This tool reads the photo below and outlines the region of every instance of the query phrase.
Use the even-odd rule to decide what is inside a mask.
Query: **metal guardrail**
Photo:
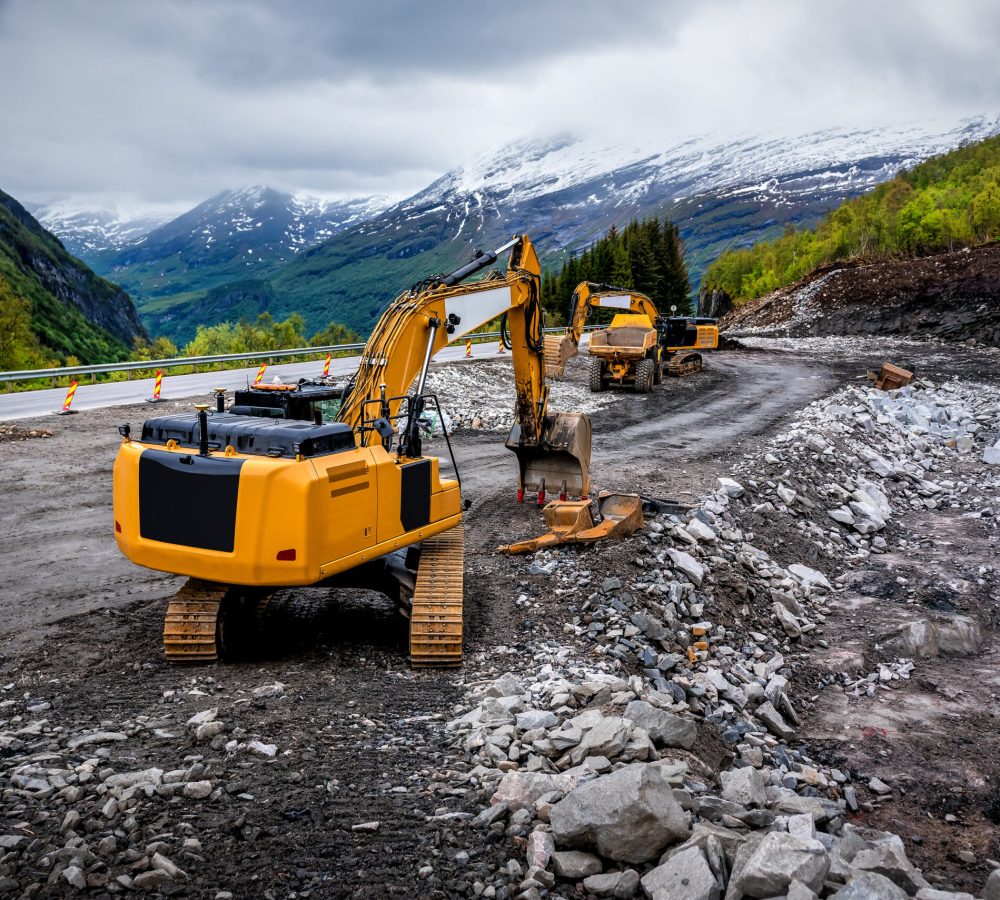
[[[131,361],[118,363],[17,371],[0,372],[0,383],[41,379],[54,379],[78,375],[102,374],[121,371],[167,369],[185,366],[207,365],[223,362],[282,358],[297,356],[316,356],[330,353],[364,349],[365,342],[357,343],[230,354],[193,357],[182,357],[144,361]],[[482,333],[471,333],[465,337],[469,339],[498,339],[501,332]],[[547,333],[563,332],[562,326],[542,329]],[[587,326],[585,330],[592,330],[595,326]]]

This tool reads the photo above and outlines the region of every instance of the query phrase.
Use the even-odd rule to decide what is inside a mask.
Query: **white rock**
[[[686,532],[697,542],[713,543],[718,541],[718,536],[711,527],[696,517],[691,520],[685,527]]]
[[[668,845],[686,836],[690,829],[688,818],[679,805],[665,771],[654,763],[632,763],[616,771],[580,785],[554,806],[550,813],[550,824],[557,845],[568,848],[596,850],[600,855],[620,862],[639,863],[655,857]]]
[[[283,694],[285,690],[285,685],[280,682],[276,681],[269,684],[265,684],[257,687],[252,690],[252,695],[256,698],[269,698],[279,696]]]
[[[722,795],[723,799],[748,807],[764,807],[767,801],[763,779],[757,769],[748,766],[720,772],[720,778],[723,788]]]
[[[719,900],[720,890],[715,877],[701,849],[696,846],[691,846],[673,855],[665,862],[652,870],[640,880],[646,896],[653,900]]]
[[[734,480],[726,477],[721,477],[717,479],[718,489],[727,496],[733,498],[740,498],[745,492],[743,486]]]
[[[248,744],[248,748],[253,751],[267,757],[274,757],[277,752],[277,746],[273,744],[266,744],[257,740],[251,740]]]
[[[217,718],[219,710],[217,707],[203,710],[190,717],[187,721],[187,725],[194,728],[212,721]]]
[[[192,799],[205,799],[212,793],[213,787],[211,782],[207,780],[201,780],[186,783],[183,788],[182,792],[185,797]]]
[[[805,585],[818,585],[828,590],[832,590],[832,585],[824,574],[816,570],[802,564],[793,564],[788,567],[788,571],[797,578]]]
[[[674,566],[682,571],[695,586],[701,586],[705,575],[705,570],[701,563],[689,554],[685,552],[671,548],[666,551]]]

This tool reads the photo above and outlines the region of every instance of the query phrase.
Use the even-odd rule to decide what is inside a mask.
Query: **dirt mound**
[[[845,334],[933,336],[951,340],[1000,345],[1000,243],[995,242],[984,246],[917,259],[906,259],[875,262],[853,261],[821,267],[800,282],[741,306],[723,319],[723,327],[731,337],[747,334],[769,334],[794,337]]]

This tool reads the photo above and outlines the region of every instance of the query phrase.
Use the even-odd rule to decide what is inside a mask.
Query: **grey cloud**
[[[245,182],[349,194],[414,191],[478,151],[522,138],[597,131],[610,138],[677,140],[690,133],[774,132],[947,118],[1000,111],[1000,5],[974,0],[881,4],[867,0],[831,0],[821,5],[789,0],[703,2],[515,0],[493,5],[445,0],[297,0],[61,0],[0,0],[0,53],[8,84],[0,100],[0,187],[29,201],[85,194],[129,195],[152,202],[194,201]]]

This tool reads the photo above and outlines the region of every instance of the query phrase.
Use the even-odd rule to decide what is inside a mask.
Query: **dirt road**
[[[0,598],[0,633],[14,633],[29,641],[40,638],[39,627],[71,614],[170,596],[183,579],[136,568],[120,555],[111,537],[111,473],[118,442],[116,427],[121,422],[137,423],[151,414],[148,404],[87,411],[72,417],[45,417],[22,421],[22,426],[51,429],[51,439],[0,444],[0,466],[4,474],[0,495],[0,553],[6,587]],[[655,482],[663,486],[666,460],[680,465],[681,478],[666,480],[679,495],[696,496],[727,457],[739,453],[742,443],[767,430],[778,418],[832,389],[839,377],[826,364],[794,361],[781,354],[721,353],[712,358],[710,369],[696,378],[669,381],[648,398],[622,392],[618,403],[594,417],[594,480],[599,487],[630,490]],[[495,503],[513,499],[516,471],[513,456],[503,446],[503,435],[462,432],[454,442],[466,494],[474,504],[488,497]],[[569,377],[585,379],[583,357],[570,367]],[[175,408],[173,404],[164,404],[157,413]],[[188,408],[195,398],[177,404]]]

